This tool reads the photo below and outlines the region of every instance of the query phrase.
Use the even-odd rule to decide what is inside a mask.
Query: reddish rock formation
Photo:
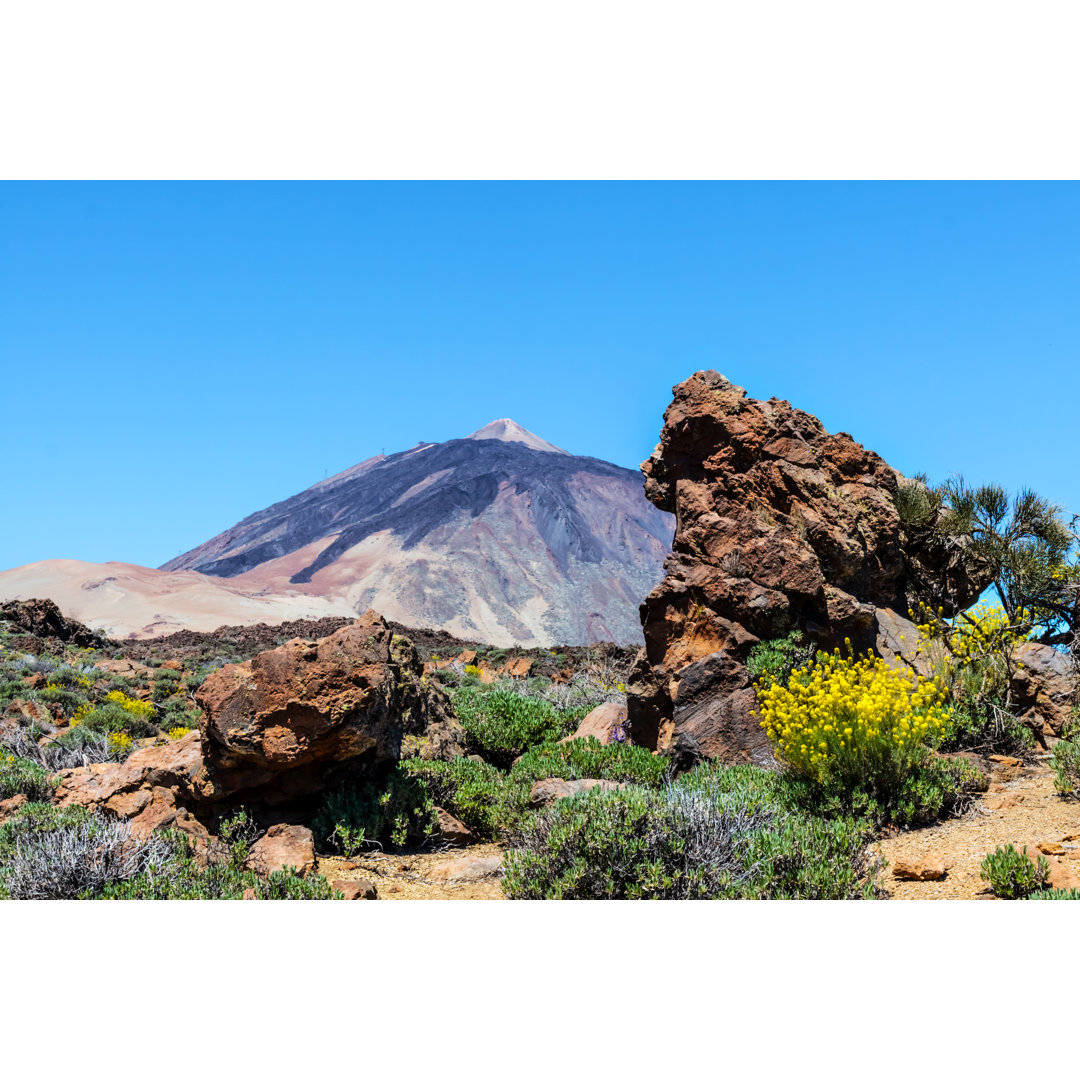
[[[158,828],[168,826],[205,838],[207,833],[187,809],[197,801],[193,783],[203,764],[198,733],[193,732],[181,739],[136,751],[121,763],[105,763],[64,770],[58,774],[61,781],[54,799],[61,806],[78,805],[99,808],[131,821],[134,835],[146,835]]]
[[[1032,642],[1023,642],[1016,647],[1013,654],[1014,667],[1010,688],[1013,699],[1022,718],[1035,732],[1040,741],[1044,743],[1046,736],[1061,737],[1080,693],[1076,667],[1068,655],[1050,646]]]
[[[777,399],[758,402],[716,372],[706,371],[675,387],[658,448],[642,467],[647,495],[655,505],[678,516],[672,554],[665,563],[666,577],[641,606],[645,645],[636,662],[628,694],[630,731],[635,742],[687,759],[702,756],[772,765],[772,755],[755,713],[756,701],[744,664],[753,645],[798,627],[824,648],[842,646],[847,637],[861,650],[899,636],[907,622],[894,614],[907,609],[909,568],[895,499],[899,473],[844,433],[830,435],[816,418]],[[973,582],[942,553],[925,544],[918,551],[920,573],[969,599],[981,583]],[[888,609],[887,625],[879,626],[878,609]]]
[[[318,642],[295,640],[257,655],[251,662],[228,665],[207,678],[195,696],[204,713],[200,726],[205,764],[196,781],[199,798],[214,801],[243,792],[270,802],[281,802],[323,790],[332,781],[335,766],[396,761],[404,750],[431,757],[456,753],[456,730],[441,692],[423,680],[421,663],[409,642],[393,635],[380,614],[370,610],[360,619]]]

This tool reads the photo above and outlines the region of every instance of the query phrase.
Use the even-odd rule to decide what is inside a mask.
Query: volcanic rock
[[[502,856],[492,856],[486,857],[475,856],[461,858],[437,865],[427,872],[427,876],[430,881],[452,883],[479,881],[496,875],[502,872]]]
[[[247,867],[263,875],[292,868],[301,875],[305,875],[315,868],[315,856],[312,830],[302,826],[279,824],[272,827],[252,845],[247,861]]]
[[[376,887],[369,879],[355,879],[351,880],[335,880],[330,883],[333,891],[341,892],[345,900],[373,900],[378,899]]]
[[[603,745],[608,745],[613,742],[626,740],[626,733],[624,729],[627,718],[627,706],[609,702],[597,706],[586,715],[573,733],[559,741],[567,742],[577,739],[593,737]],[[623,740],[616,738],[620,732],[624,736]]]
[[[894,655],[907,659],[898,639],[907,622],[895,614],[911,607],[904,537],[895,503],[899,473],[844,433],[829,434],[819,420],[781,400],[757,401],[715,371],[704,371],[675,387],[658,447],[642,467],[648,496],[657,507],[676,514],[676,532],[664,580],[641,605],[645,644],[636,661],[628,691],[629,728],[635,742],[688,760],[703,756],[773,765],[772,752],[760,727],[745,661],[752,646],[797,628],[819,647],[867,649],[883,638],[895,637]],[[925,575],[937,573],[961,592],[975,584],[956,570],[951,580],[929,544],[920,550]]]
[[[51,599],[16,600],[0,604],[0,619],[10,623],[13,629],[39,641],[45,646],[55,649],[57,645],[69,644],[81,648],[94,648],[103,646],[103,638],[80,622],[66,618]]]
[[[626,787],[623,783],[599,779],[590,779],[566,780],[559,778],[547,778],[535,782],[530,789],[529,804],[535,808],[544,808],[562,799],[572,797],[583,792],[598,788],[603,791]]]
[[[1041,737],[1048,735],[1061,737],[1080,691],[1080,679],[1075,665],[1068,655],[1050,646],[1032,642],[1018,644],[1013,652],[1013,672],[1010,687],[1014,702],[1023,720]]]
[[[195,696],[204,713],[200,726],[205,764],[196,781],[199,797],[214,801],[243,792],[274,804],[324,790],[342,766],[396,762],[404,752],[431,758],[458,754],[458,732],[441,691],[423,679],[421,662],[408,640],[394,636],[380,615],[370,610],[362,618],[320,641],[293,640],[243,663],[228,665],[208,677]]]
[[[462,822],[441,807],[434,807],[437,820],[437,834],[439,838],[450,845],[463,846],[478,842],[478,837]]]
[[[53,800],[60,806],[80,805],[104,810],[131,821],[133,835],[145,835],[160,827],[170,826],[204,837],[207,831],[194,819],[188,808],[198,802],[193,780],[203,767],[200,736],[196,731],[180,739],[135,751],[121,763],[104,763],[63,770],[58,775],[61,781]]]

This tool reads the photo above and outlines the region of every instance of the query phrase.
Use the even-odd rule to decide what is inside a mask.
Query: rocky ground
[[[333,883],[359,881],[371,882],[379,900],[503,900],[500,865],[504,851],[497,843],[471,845],[467,848],[405,854],[374,853],[351,859],[329,857],[318,861],[316,870]]]
[[[1013,844],[1018,851],[1026,846],[1030,854],[1043,853],[1051,867],[1051,884],[1059,888],[1080,888],[1080,801],[1064,799],[1054,791],[1054,774],[1042,759],[1029,766],[1004,766],[990,789],[966,815],[884,839],[876,845],[880,854],[890,862],[882,879],[890,900],[993,899],[986,882],[980,880],[980,862],[999,845]]]

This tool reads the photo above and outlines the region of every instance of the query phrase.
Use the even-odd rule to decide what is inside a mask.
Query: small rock
[[[467,665],[475,663],[477,654],[475,650],[463,650],[456,659],[461,663]]]
[[[1004,755],[992,754],[988,756],[989,760],[1004,766],[1013,767],[1019,767],[1023,765],[1023,761],[1015,757]]]
[[[24,794],[19,793],[13,796],[0,802],[0,823],[2,823],[13,815],[24,805],[28,802],[28,797]]]
[[[162,668],[175,671],[183,671],[183,664],[181,661],[174,659],[165,660],[161,665]]]
[[[1023,802],[1025,797],[1020,793],[1010,792],[1003,795],[998,802],[996,808],[999,810],[1005,810],[1013,808]]]
[[[1069,867],[1052,859],[1050,865],[1049,884],[1051,888],[1064,890],[1073,889],[1080,889],[1080,877]]]
[[[1037,844],[1038,851],[1045,855],[1059,855],[1064,853],[1065,848],[1059,843],[1048,841],[1044,841]]]
[[[943,860],[938,857],[927,857],[922,859],[912,860],[896,859],[892,869],[893,876],[898,879],[905,880],[926,881],[939,880],[945,877],[947,872],[947,867]]]
[[[246,864],[258,873],[265,875],[292,866],[302,875],[309,873],[316,866],[312,831],[304,826],[278,824],[271,827],[266,834],[253,844]]]
[[[463,846],[478,842],[478,837],[463,823],[441,807],[436,807],[437,825],[439,838],[452,845]]]
[[[336,880],[330,883],[333,890],[343,892],[345,900],[374,900],[378,898],[375,885],[369,880],[364,879],[356,880]]]
[[[253,900],[257,899],[257,897],[254,888],[248,888],[243,891],[242,898],[244,900]]]
[[[440,864],[428,871],[427,876],[432,882],[461,882],[478,881],[495,875],[501,872],[502,856],[492,856],[490,857],[467,857]]]
[[[627,706],[614,703],[604,703],[591,710],[584,718],[575,732],[560,741],[564,742],[589,737],[595,738],[603,745],[608,745],[613,742],[626,740],[625,724],[627,719]]]
[[[625,787],[625,784],[607,780],[583,779],[569,781],[557,778],[547,778],[535,782],[530,790],[529,802],[532,807],[546,807],[561,799],[571,797],[596,787],[606,790]]]

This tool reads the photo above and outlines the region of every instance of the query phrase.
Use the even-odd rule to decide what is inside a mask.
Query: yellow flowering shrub
[[[115,690],[106,695],[106,700],[118,705],[126,711],[137,717],[149,720],[155,716],[156,710],[151,703],[129,697],[121,691]]]
[[[175,740],[182,738],[191,732],[194,729],[182,726],[177,726],[169,729],[167,733],[168,737]]]
[[[477,665],[471,664],[466,664],[464,670],[465,674],[479,677],[481,673],[481,669]]]
[[[936,611],[924,604],[920,604],[918,612],[910,611],[911,617],[917,621],[917,628],[922,638],[928,641],[940,641],[947,647],[951,661],[955,666],[964,667],[979,663],[995,656],[1007,656],[1015,645],[1027,639],[1034,624],[1033,613],[1025,609],[1021,610],[1015,621],[1011,621],[1000,604],[983,603],[949,620],[943,619],[943,608]]]
[[[901,787],[906,775],[927,759],[929,749],[947,730],[951,711],[945,706],[946,690],[935,680],[921,680],[916,675],[898,671],[873,654],[842,656],[837,649],[833,654],[819,654],[816,663],[792,671],[787,687],[767,674],[758,688],[760,722],[774,747],[774,756],[803,778],[848,791],[859,789],[878,799]]]
[[[116,732],[108,734],[108,746],[111,753],[121,753],[130,750],[133,743],[132,735],[120,732]]]

